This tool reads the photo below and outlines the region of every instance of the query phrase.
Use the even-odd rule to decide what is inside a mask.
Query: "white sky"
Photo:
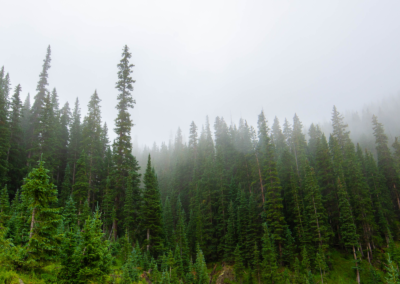
[[[135,82],[133,95],[137,103],[132,113],[135,126],[132,131],[132,137],[137,135],[140,143],[150,144],[169,139],[179,125],[186,134],[193,119],[200,128],[208,114],[212,123],[217,115],[236,123],[241,116],[255,127],[258,114],[263,108],[271,122],[276,114],[282,122],[285,117],[292,118],[295,111],[305,125],[329,118],[333,103],[343,112],[348,109],[359,109],[364,104],[385,96],[395,94],[400,90],[400,1],[188,1],[39,1],[14,1],[2,1],[0,13],[0,62],[10,74],[13,86],[21,82],[24,96],[29,92],[34,95],[46,48],[50,43],[52,50],[52,66],[49,73],[50,88],[56,87],[62,104],[68,100],[72,106],[75,98],[79,97],[84,115],[90,97],[96,88],[102,101],[103,118],[109,125],[111,138],[115,118],[117,67],[123,45],[127,44],[131,48]]]

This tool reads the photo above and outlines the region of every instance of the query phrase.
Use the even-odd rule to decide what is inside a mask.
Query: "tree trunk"
[[[30,234],[29,239],[31,239],[33,234],[33,229],[35,221],[35,219],[36,207],[35,207],[32,212],[32,216],[30,230]]]
[[[356,262],[355,261],[356,267],[357,277],[356,279],[358,284],[360,284],[360,276],[357,262],[357,258],[355,248],[353,244],[353,255]]]

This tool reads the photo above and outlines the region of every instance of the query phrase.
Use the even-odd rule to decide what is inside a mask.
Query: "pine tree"
[[[48,83],[48,72],[50,68],[51,56],[51,49],[48,45],[46,56],[43,63],[42,70],[39,76],[39,81],[37,87],[37,92],[34,103],[31,110],[31,120],[28,137],[29,137],[28,146],[28,163],[32,164],[37,161],[40,156],[41,152],[41,145],[43,126],[43,112],[45,99],[49,92],[47,89]]]
[[[76,181],[73,187],[73,194],[74,198],[78,203],[78,216],[79,214],[80,216],[83,211],[85,201],[87,201],[87,194],[89,186],[87,173],[86,160],[86,155],[84,151],[83,150],[78,161],[77,162],[77,166]],[[81,218],[78,219],[81,220]]]
[[[126,190],[128,177],[133,165],[132,147],[130,133],[133,126],[129,109],[133,108],[135,101],[132,97],[133,85],[135,82],[131,76],[133,65],[128,62],[132,56],[127,45],[125,45],[123,49],[122,58],[118,66],[118,80],[116,84],[116,87],[119,92],[117,99],[118,101],[117,107],[118,115],[114,122],[116,126],[114,130],[117,135],[113,145],[113,153],[114,169],[112,177],[113,183],[113,189],[115,192],[115,207],[118,216],[124,197],[124,193]],[[118,227],[117,218],[113,220],[114,238],[116,239],[118,232]]]
[[[65,169],[63,180],[63,182],[61,186],[61,190],[59,192],[59,201],[60,205],[64,205],[66,202],[69,196],[71,196],[72,192],[72,176],[71,169],[68,163]]]
[[[21,124],[21,112],[22,106],[20,98],[21,86],[17,85],[14,92],[11,103],[10,124],[10,135],[9,146],[7,154],[8,170],[8,183],[11,190],[13,197],[17,189],[21,186],[22,182],[23,175],[25,174],[25,154],[23,142],[23,136]]]
[[[134,163],[133,161],[134,166],[131,171],[129,177],[128,182],[124,204],[124,216],[125,214],[124,224],[125,228],[128,232],[129,237],[134,240],[135,238],[135,232],[139,224],[139,220],[140,216],[139,215],[141,203],[140,177],[141,175],[138,173],[139,169],[138,163],[134,157]]]
[[[168,195],[164,203],[163,210],[163,220],[165,237],[166,243],[167,243],[169,247],[171,247],[173,243],[174,225],[174,219],[172,213],[172,208],[170,202],[169,196]]]
[[[9,82],[9,78],[8,73],[5,77],[4,70],[4,66],[0,71],[0,187],[4,184],[6,180],[6,176],[8,168],[7,161],[7,152],[9,148],[9,122],[8,124],[9,116],[9,103],[8,98]]]
[[[399,191],[400,185],[399,175],[395,168],[394,161],[393,157],[390,150],[388,146],[388,138],[384,131],[384,128],[382,124],[378,122],[377,117],[373,116],[372,120],[374,135],[376,139],[376,143],[377,157],[378,167],[384,176],[386,180],[387,187],[391,190],[394,201],[397,205],[397,206],[400,211],[400,195]]]
[[[135,247],[134,247],[132,251],[129,255],[128,261],[123,265],[122,270],[122,282],[120,283],[125,283],[130,284],[130,283],[139,281],[140,271],[139,272],[139,267],[141,266],[138,260],[141,259],[138,257],[141,251],[137,251]]]
[[[106,277],[109,273],[111,269],[111,254],[109,248],[109,242],[103,239],[103,234],[101,230],[102,223],[100,219],[100,213],[97,207],[95,214],[87,219],[81,234],[81,239],[79,244],[77,245],[69,262],[64,264],[64,266],[60,272],[59,277],[59,283],[89,283],[91,282],[104,283]],[[69,273],[64,273],[65,270]]]
[[[5,224],[9,217],[10,204],[8,191],[7,189],[7,185],[3,187],[3,188],[0,192],[0,224]]]
[[[284,244],[283,249],[283,260],[290,266],[294,258],[296,247],[295,239],[293,238],[292,233],[287,225],[285,232]]]
[[[388,266],[387,264],[388,270],[388,274],[386,278],[386,283],[391,284],[396,284],[400,283],[400,277],[398,268],[393,262],[390,257],[390,254],[387,254],[387,258]]]
[[[262,278],[265,283],[270,283],[275,284],[280,283],[281,277],[278,271],[277,257],[274,244],[267,226],[264,222],[263,226],[264,228],[264,234],[262,239],[263,243],[262,250],[263,259],[262,266]]]
[[[322,134],[321,138],[317,140],[316,166],[315,169],[316,175],[321,191],[323,198],[323,204],[325,208],[328,217],[328,221],[331,225],[331,227],[336,234],[339,226],[339,215],[337,192],[335,184],[335,175],[330,152],[328,144],[326,138],[324,134]]]
[[[163,233],[162,226],[162,214],[160,196],[158,186],[157,178],[155,172],[153,167],[152,169],[150,154],[148,160],[146,171],[144,177],[144,183],[145,187],[143,193],[143,203],[141,213],[142,223],[143,227],[146,231],[147,235],[146,246],[147,244],[147,252],[149,249],[154,257],[160,255],[163,249],[163,242],[162,237]]]
[[[198,284],[205,284],[209,283],[209,277],[206,264],[202,250],[199,247],[197,250],[195,267],[194,268],[196,275],[196,279],[195,283]]]
[[[316,266],[316,270],[320,272],[321,282],[322,283],[324,283],[324,277],[325,271],[327,268],[327,266],[325,260],[323,251],[320,248],[320,250],[316,255],[316,262],[315,260]]]
[[[71,194],[70,197],[66,203],[65,207],[63,211],[63,220],[66,231],[69,231],[71,227],[72,228],[77,224],[77,220],[76,207],[75,203]]]
[[[308,223],[311,241],[315,243],[319,247],[325,251],[328,247],[329,235],[329,228],[327,222],[327,218],[324,206],[323,206],[321,193],[317,183],[313,167],[312,169],[309,165],[306,165],[305,190],[305,196],[304,200]]]
[[[96,90],[90,100],[88,104],[88,114],[84,119],[82,133],[82,149],[86,152],[88,162],[87,167],[88,182],[89,186],[87,194],[88,203],[90,204],[91,196],[98,190],[99,182],[97,178],[100,174],[100,169],[102,165],[102,152],[101,135],[102,131],[101,120],[100,99]]]
[[[234,252],[235,259],[235,263],[234,267],[236,280],[240,283],[243,283],[244,267],[243,261],[240,250],[240,246],[239,243],[238,243]]]
[[[225,236],[225,244],[224,259],[227,261],[232,261],[233,259],[233,254],[236,240],[235,235],[235,214],[233,206],[233,202],[231,201],[229,206],[228,209],[228,216],[227,233]]]
[[[52,207],[57,203],[57,190],[53,183],[49,182],[48,170],[44,168],[44,161],[39,161],[37,168],[34,168],[24,180],[24,184],[22,187],[22,200],[27,205],[28,209],[31,213],[29,239],[27,250],[29,257],[27,263],[36,266],[41,266],[55,258],[59,250],[58,247],[62,238],[57,233],[58,226],[61,221],[61,217],[59,214],[60,209]]]
[[[255,275],[256,275],[257,283],[261,283],[261,272],[260,257],[260,253],[258,247],[257,242],[254,243],[253,255],[253,259],[252,264]]]
[[[337,111],[336,106],[333,107],[332,116],[332,123],[333,131],[332,136],[337,139],[338,144],[342,154],[343,156],[344,152],[345,145],[348,141],[350,132],[347,129],[348,125],[343,122],[344,121],[344,117]]]
[[[350,205],[347,192],[342,184],[340,179],[338,178],[337,184],[338,190],[339,199],[340,219],[340,230],[341,234],[345,247],[348,247],[352,249],[355,262],[355,268],[357,275],[356,281],[360,284],[360,278],[358,264],[358,259],[355,248],[358,246],[358,236],[356,233],[356,227],[354,223]]]
[[[295,158],[296,170],[299,177],[299,181],[301,182],[305,174],[306,156],[306,149],[307,145],[305,139],[305,137],[302,131],[303,126],[297,114],[293,117],[293,129],[291,135],[291,143],[293,155]]]
[[[264,137],[267,144],[265,146],[265,150],[267,157],[265,163],[264,169],[265,173],[264,176],[266,191],[266,219],[271,229],[271,231],[274,235],[274,240],[278,246],[280,257],[282,253],[282,246],[283,240],[284,230],[286,223],[283,212],[283,206],[281,194],[282,189],[280,184],[280,180],[278,176],[274,155],[274,151],[273,146],[270,142],[268,137]]]
[[[79,101],[77,97],[75,104],[73,112],[71,121],[70,134],[70,141],[68,149],[68,154],[69,156],[68,161],[70,165],[72,173],[72,185],[76,184],[75,183],[77,170],[77,162],[82,152],[80,147],[82,134],[81,131],[82,126],[81,125],[81,114],[80,110]]]

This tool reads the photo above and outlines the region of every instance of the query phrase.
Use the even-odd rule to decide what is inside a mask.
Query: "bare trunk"
[[[321,268],[320,269],[321,283],[324,283],[323,278],[323,274]]]
[[[356,279],[358,284],[360,284],[360,276],[357,262],[357,258],[355,248],[353,245],[353,255],[356,262],[355,261],[356,267],[357,277]]]
[[[31,239],[33,234],[33,229],[35,221],[35,219],[36,207],[35,207],[32,212],[32,216],[30,230],[30,234],[29,239]]]
[[[371,261],[373,259],[372,250],[370,242],[368,242],[368,246],[370,254]]]

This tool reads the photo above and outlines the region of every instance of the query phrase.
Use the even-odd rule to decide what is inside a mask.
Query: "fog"
[[[378,102],[383,97],[396,95],[400,89],[400,22],[398,18],[400,1],[160,1],[2,1],[0,13],[0,62],[10,74],[12,86],[21,83],[24,96],[29,92],[33,98],[47,45],[52,47],[52,61],[49,73],[50,88],[56,87],[62,104],[68,100],[71,104],[79,97],[84,115],[90,97],[96,88],[102,101],[102,116],[109,126],[111,139],[115,136],[112,130],[117,112],[115,108],[117,92],[115,88],[117,67],[124,44],[131,48],[135,82],[133,94],[137,104],[132,112],[135,125],[131,133],[141,145],[168,140],[179,126],[186,137],[191,120],[203,125],[207,114],[212,124],[216,116],[223,116],[227,122],[237,121],[242,117],[255,126],[258,113],[263,109],[271,123],[275,115],[283,122],[284,117],[291,119],[296,112],[306,127],[312,122],[329,121],[333,104],[342,112],[361,111],[364,105]]]

